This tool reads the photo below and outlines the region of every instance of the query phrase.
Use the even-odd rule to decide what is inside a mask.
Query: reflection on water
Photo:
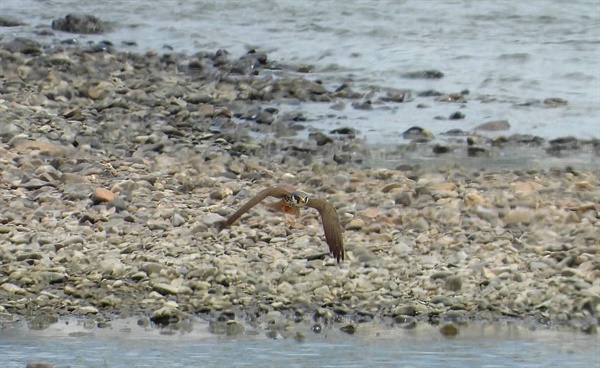
[[[246,326],[246,332],[237,336],[212,335],[207,322],[197,321],[178,330],[161,329],[150,326],[139,326],[135,319],[115,320],[100,328],[88,321],[60,320],[45,330],[30,330],[24,322],[4,323],[0,329],[0,367],[24,367],[28,362],[41,361],[64,367],[306,367],[395,367],[597,367],[600,363],[600,341],[598,335],[539,329],[532,331],[525,327],[512,324],[474,324],[463,326],[459,335],[453,338],[444,338],[435,326],[425,325],[409,330],[377,324],[359,324],[354,335],[347,335],[334,328],[325,329],[316,335],[307,325],[291,326],[296,332],[281,331],[268,337],[264,331]],[[300,330],[303,338],[298,338]]]

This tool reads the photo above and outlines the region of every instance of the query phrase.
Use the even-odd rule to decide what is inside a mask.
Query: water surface
[[[176,331],[149,326],[140,327],[134,319],[117,320],[110,323],[110,327],[100,329],[89,323],[79,323],[73,319],[60,321],[43,330],[31,330],[23,323],[14,323],[0,328],[0,365],[5,368],[20,367],[31,361],[43,361],[62,367],[315,367],[578,367],[592,367],[600,365],[600,342],[597,335],[559,331],[541,327],[533,329],[509,323],[487,324],[473,324],[463,327],[456,337],[447,338],[440,334],[437,327],[422,324],[412,330],[375,324],[359,324],[354,335],[348,335],[335,328],[325,328],[319,333],[313,333],[309,326],[300,324],[295,332],[301,332],[305,338],[298,339],[293,331],[284,331],[267,335],[265,331],[247,326],[245,334],[234,336],[214,335],[209,332],[208,322],[196,321],[188,328]]]

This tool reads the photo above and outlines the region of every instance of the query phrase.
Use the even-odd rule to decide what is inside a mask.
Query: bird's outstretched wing
[[[291,194],[286,190],[278,187],[272,186],[262,191],[252,198],[239,209],[225,221],[218,224],[220,231],[230,226],[244,214],[267,197],[282,198]]]
[[[316,209],[320,215],[325,235],[326,241],[329,247],[330,253],[337,259],[338,263],[345,258],[345,255],[343,241],[342,230],[338,214],[334,206],[324,199],[309,199],[306,206]]]

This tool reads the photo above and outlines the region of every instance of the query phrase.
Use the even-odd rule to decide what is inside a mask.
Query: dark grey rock
[[[414,79],[441,79],[444,75],[441,71],[432,69],[433,70],[428,70],[409,72],[403,74],[401,75],[405,78]]]
[[[362,110],[372,110],[373,108],[372,101],[370,100],[365,100],[367,101],[351,103],[353,104],[352,105],[355,109]]]
[[[101,34],[106,32],[110,29],[109,25],[96,17],[92,15],[82,14],[69,14],[64,18],[56,19],[52,21],[52,29],[71,33],[86,34]]]
[[[451,152],[452,152],[452,148],[449,145],[445,144],[435,144],[432,149],[433,153],[436,154],[445,154]]]
[[[419,97],[436,97],[441,96],[444,94],[436,90],[425,90],[427,91],[423,91],[418,94]]]
[[[428,141],[433,138],[433,135],[427,130],[417,126],[413,126],[402,133],[403,138],[406,139],[421,141]]]
[[[265,110],[264,110],[260,112],[256,118],[256,122],[259,124],[271,125],[275,120],[275,118],[273,114]]]
[[[351,161],[351,155],[347,153],[344,153],[340,154],[334,154],[333,159],[336,163],[340,164],[340,165],[348,163]]]
[[[397,194],[394,198],[395,205],[396,204],[400,204],[406,207],[408,207],[412,204],[413,197],[412,193],[405,192]]]
[[[467,153],[469,157],[484,157],[488,155],[488,151],[486,148],[479,146],[474,145],[470,145],[467,149]]]
[[[399,327],[405,329],[413,329],[417,327],[417,319],[412,316],[406,315],[397,315],[394,319],[395,324]]]
[[[456,128],[455,129],[451,129],[443,133],[441,133],[441,135],[448,136],[467,136],[468,134],[468,133],[460,129]]]
[[[341,327],[340,330],[341,331],[349,335],[353,335],[356,331],[356,329],[355,325],[351,324],[348,324],[348,325]]]
[[[465,114],[459,111],[452,113],[449,117],[450,120],[458,120],[463,119],[467,116]]]
[[[544,99],[543,103],[548,106],[551,107],[555,107],[567,105],[567,100],[561,98],[555,97],[550,97],[552,98],[548,98]]]
[[[26,24],[13,18],[4,16],[0,16],[0,27],[13,27],[22,26]]]
[[[331,131],[330,130],[330,134],[335,134],[344,135],[348,137],[349,138],[355,138],[358,132],[356,129],[348,127],[342,127],[340,128],[335,129]]]
[[[30,55],[37,55],[41,54],[41,47],[39,43],[33,40],[26,38],[18,37],[2,45],[2,47],[8,51],[15,53],[20,53]]]

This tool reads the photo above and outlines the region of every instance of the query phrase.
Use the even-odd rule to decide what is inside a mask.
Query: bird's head
[[[286,204],[292,207],[296,207],[300,208],[305,206],[308,202],[309,198],[307,194],[302,192],[293,192],[288,195],[289,196],[284,197],[284,202],[285,200]]]

